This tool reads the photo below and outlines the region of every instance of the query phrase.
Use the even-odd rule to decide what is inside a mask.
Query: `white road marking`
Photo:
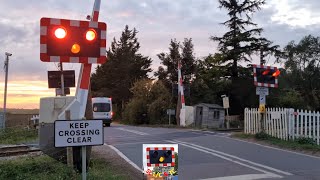
[[[117,145],[117,146],[121,145],[125,145],[138,144],[150,144],[152,143],[148,143],[144,141],[142,142],[135,142],[121,143],[113,143],[113,145]]]
[[[272,175],[268,174],[248,174],[244,175],[239,175],[233,176],[219,177],[215,178],[201,179],[202,180],[254,180],[259,179],[274,178]]]
[[[190,132],[193,134],[199,135],[203,135],[203,133],[197,132]]]
[[[187,144],[187,145],[192,146],[198,148],[204,149],[204,150],[212,152],[223,155],[224,156],[239,160],[240,161],[241,161],[252,164],[253,165],[276,172],[281,174],[288,175],[292,175],[291,173],[287,172],[277,169],[264,165],[260,164],[244,159],[241,158],[236,156],[232,155],[219,151],[208,148],[194,144],[186,142],[182,142],[182,141],[175,140],[175,142]]]
[[[202,149],[186,144],[183,142],[172,141],[168,141],[168,142],[173,143],[177,143],[184,146],[200,151],[205,153],[213,155],[225,160],[232,162],[236,164],[240,164],[239,165],[247,167],[263,173],[272,176],[272,178],[282,178],[282,176],[275,174],[259,168],[249,165],[243,163],[232,159],[219,154]]]
[[[221,132],[217,132],[202,130],[197,130],[193,129],[193,130],[190,131],[192,132],[207,133],[214,135],[221,136],[229,136],[232,134],[230,133]]]
[[[216,134],[213,132],[207,131],[209,132],[213,134],[214,134],[214,136],[226,138],[237,141],[253,144],[258,146],[265,147],[271,149],[277,150],[285,152],[287,152],[299,155],[313,158],[320,159],[320,157],[319,156],[315,156],[307,154],[297,152],[284,149],[282,149],[266,145],[263,145],[261,144],[248,141],[239,139],[237,138],[229,137],[227,136],[231,136],[231,133],[229,133],[225,136],[220,136]],[[194,131],[201,131],[199,130],[191,130]],[[202,132],[204,132],[203,130]]]
[[[129,132],[134,133],[140,135],[148,135],[150,134],[146,133],[134,130],[131,130],[123,128],[116,128],[116,129]]]
[[[116,148],[114,146],[110,145],[109,145],[105,143],[105,144],[103,145],[108,146],[112,149],[121,157],[131,165],[135,168],[142,173],[145,172],[140,168],[133,162],[128,158],[121,152]]]

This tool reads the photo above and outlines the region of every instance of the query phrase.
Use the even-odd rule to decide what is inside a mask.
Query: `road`
[[[113,124],[105,129],[105,144],[115,148],[137,168],[142,169],[142,144],[179,144],[179,179],[186,180],[193,180],[200,179],[213,180],[217,179],[226,180],[276,179],[297,180],[320,180],[320,158],[302,154],[256,144],[230,138],[228,133],[210,132],[183,129],[142,127],[128,126]]]

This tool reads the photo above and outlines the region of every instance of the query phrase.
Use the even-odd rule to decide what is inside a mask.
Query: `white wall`
[[[194,115],[194,107],[192,106],[185,106],[186,110],[185,118],[186,120],[185,125],[188,126],[194,123],[195,116]]]

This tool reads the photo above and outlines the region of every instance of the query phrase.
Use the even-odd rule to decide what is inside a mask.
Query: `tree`
[[[130,90],[132,92],[133,96],[130,100],[126,105],[124,109],[122,117],[123,117],[122,121],[131,124],[146,124],[147,122],[148,103],[150,98],[150,92],[152,84],[152,80],[148,79],[143,79],[135,82]]]
[[[167,88],[173,90],[172,92],[175,94],[173,91],[177,91],[178,77],[178,62],[181,61],[181,72],[183,80],[183,84],[189,88],[190,84],[193,80],[196,68],[196,62],[194,54],[194,47],[191,38],[185,38],[182,44],[175,39],[171,39],[169,49],[169,53],[161,53],[157,55],[163,65],[159,67],[157,72],[155,72],[155,76],[164,83]],[[176,104],[178,97],[172,97],[172,103]],[[188,94],[185,94],[186,102],[190,102],[190,98],[189,98]]]
[[[238,67],[239,76],[235,82],[229,75],[228,69],[224,64],[223,55],[219,53],[213,54],[215,55],[210,55],[202,60],[198,61],[197,64],[196,76],[191,86],[192,96],[192,103],[199,103],[203,102],[208,103],[222,104],[222,100],[221,95],[228,95],[230,102],[230,108],[229,110],[230,114],[242,114],[244,108],[249,107],[257,107],[257,97],[255,92],[255,88],[253,82],[252,72],[252,68],[248,67]]]
[[[134,96],[130,100],[128,104],[127,104],[123,113],[123,121],[132,124],[162,124],[167,123],[166,118],[166,110],[170,105],[169,101],[170,95],[167,89],[164,85],[160,80],[155,81],[148,79],[144,79],[134,83],[133,87],[130,89]]]
[[[108,61],[104,64],[97,67],[91,78],[93,95],[98,96],[105,96],[113,98],[113,102],[117,104],[121,109],[125,103],[129,101],[132,96],[130,89],[133,83],[141,79],[148,78],[148,73],[152,71],[150,67],[152,60],[148,57],[144,56],[139,53],[140,45],[136,36],[138,32],[135,28],[132,30],[129,29],[128,25],[126,25],[124,31],[123,31],[119,41],[114,38],[111,44],[111,48],[107,51]]]
[[[164,67],[160,66],[158,70],[155,74],[155,76],[162,80],[167,80],[170,84],[170,88],[172,83],[173,84],[174,84],[178,82],[178,61],[181,61],[182,69],[181,67],[182,74],[184,78],[184,83],[189,84],[191,79],[195,72],[196,65],[196,61],[194,55],[194,47],[191,38],[185,38],[183,43],[182,45],[175,39],[171,40],[169,48],[169,53],[161,53],[157,55],[161,62],[166,68],[166,70]]]
[[[230,85],[230,81],[227,75],[226,67],[222,65],[221,54],[217,54],[213,55],[209,55],[202,60],[197,61],[196,72],[195,78],[191,85],[192,96],[191,97],[193,103],[219,103],[221,98],[220,99],[220,95],[225,93]]]
[[[318,83],[320,79],[320,37],[316,37],[309,35],[302,39],[299,43],[291,42],[284,48],[284,54],[283,59],[285,64],[286,74],[286,82],[288,86],[287,90],[295,90],[294,94],[299,94],[302,98],[306,104],[308,109],[320,109],[320,84]]]
[[[180,42],[179,42],[175,39],[174,39],[170,41],[169,54],[165,53],[161,53],[157,55],[163,65],[167,67],[166,68],[165,70],[162,66],[159,67],[158,72],[155,73],[155,76],[159,79],[169,83],[165,85],[169,88],[171,88],[172,84],[178,82],[178,73],[177,75],[178,67],[178,61],[181,60],[181,55],[179,50],[180,48]]]
[[[238,62],[244,61],[245,62],[251,62],[251,55],[256,52],[260,51],[273,52],[277,50],[279,46],[271,46],[271,42],[264,38],[260,37],[261,33],[264,30],[261,28],[254,28],[250,29],[250,27],[256,27],[258,24],[253,23],[251,18],[249,14],[253,13],[260,10],[262,5],[265,4],[265,0],[219,0],[220,8],[225,8],[228,12],[229,19],[222,24],[226,26],[229,30],[222,37],[212,36],[210,40],[217,41],[219,44],[218,48],[223,58],[223,62],[226,62],[232,77],[238,77]],[[262,57],[266,55],[267,54],[262,54]]]
[[[148,113],[149,123],[152,124],[166,124],[168,123],[167,119],[166,110],[171,106],[170,103],[170,94],[168,90],[161,80],[157,80],[159,81],[154,82],[152,87],[150,91],[150,102],[148,106]]]
[[[192,41],[192,40],[190,37],[189,39],[185,38],[183,43],[181,57],[182,55],[181,65],[182,63],[182,74],[184,77],[184,84],[190,84],[190,83],[195,72],[196,65],[195,60],[196,62],[196,59],[194,55],[194,47]]]

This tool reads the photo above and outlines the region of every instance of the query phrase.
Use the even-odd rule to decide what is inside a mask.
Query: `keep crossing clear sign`
[[[104,141],[103,136],[104,133],[103,128],[103,124],[102,120],[58,120],[56,121],[55,122],[55,135],[54,137],[55,147],[62,147],[79,146],[102,145],[103,145]]]

